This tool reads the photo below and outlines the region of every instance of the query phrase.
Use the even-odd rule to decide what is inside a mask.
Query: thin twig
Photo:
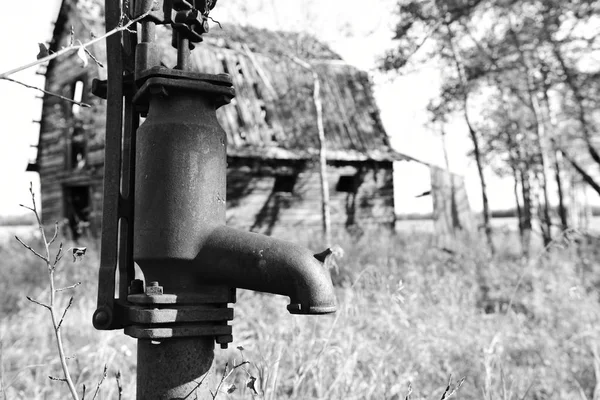
[[[50,310],[50,306],[40,302],[28,296],[25,297],[30,301],[34,303]]]
[[[56,239],[58,235],[59,225],[57,220],[55,223],[55,231],[53,236],[49,243],[51,245]]]
[[[57,381],[67,382],[68,381],[64,378],[59,378],[51,376],[48,376],[49,379]]]
[[[62,49],[54,53],[22,66],[13,69],[0,74],[0,79],[3,79],[15,73],[50,61],[62,55],[73,51],[77,51],[81,48],[86,48],[114,34],[128,29],[132,25],[140,21],[150,14],[152,11],[151,9],[138,17],[128,22],[124,25],[119,26],[99,37],[97,37],[79,46],[70,46]]]
[[[47,262],[48,260],[43,256],[35,250],[30,246],[23,242],[19,237],[15,235],[16,240],[20,243],[26,248],[38,257],[44,261]]]
[[[68,304],[65,309],[56,329],[57,330],[59,330],[63,322],[65,316],[67,312],[71,306],[73,301],[73,297],[71,297]]]
[[[34,212],[35,210],[33,208],[26,206],[22,204],[19,204],[19,206],[27,209]]]
[[[120,400],[122,399],[122,395],[123,389],[121,381],[121,374],[120,370],[115,373],[115,379],[117,384],[118,392],[118,400]]]
[[[56,292],[64,291],[65,290],[72,289],[80,285],[83,282],[78,282],[74,284],[66,287],[55,289]]]
[[[464,377],[457,383],[455,387],[451,390],[451,380],[452,376],[450,375],[448,383],[446,388],[443,394],[442,395],[441,400],[445,400],[457,393],[457,392],[463,384],[466,378],[467,377]]]
[[[215,400],[218,395],[223,384],[225,380],[227,380],[236,369],[242,367],[242,366],[251,363],[248,361],[242,361],[242,362],[236,365],[235,365],[227,372],[228,363],[225,364],[224,371],[221,379],[214,393],[211,390],[210,392],[213,400]]]
[[[59,98],[68,102],[78,105],[82,107],[90,108],[92,105],[74,100],[56,93],[44,90],[35,86],[29,85],[23,82],[4,76],[0,76],[0,79],[12,82],[23,86],[32,89],[42,92],[47,95]]]
[[[34,213],[45,249],[46,257],[40,255],[24,243],[17,237],[18,241],[37,255],[44,260],[47,268],[50,286],[50,297],[48,306],[27,296],[29,300],[48,309],[50,312],[55,335],[59,358],[63,372],[65,378],[58,378],[50,377],[50,379],[66,382],[69,388],[73,400],[79,400],[78,394],[69,372],[61,335],[59,328],[66,313],[72,302],[72,298],[64,312],[59,323],[56,311],[56,292],[54,279],[54,275],[56,263],[51,264],[50,243],[47,239],[45,232],[44,227],[37,209],[32,183],[30,181],[30,186],[29,190],[31,195],[32,203],[32,208],[22,206],[29,209]],[[63,247],[61,243],[59,253]],[[57,255],[57,260],[60,258]]]
[[[63,244],[62,241],[59,245],[59,248],[56,255],[55,261],[53,265],[54,269],[55,268],[57,264],[60,260],[62,258],[62,254]]]
[[[409,382],[407,390],[407,393],[404,400],[410,400],[410,397],[413,391],[412,386],[413,385]]]
[[[96,390],[92,399],[93,400],[95,400],[99,392],[100,388],[104,381],[107,376],[107,365],[105,364],[102,376],[100,380],[97,385]]]
[[[104,67],[103,63],[98,60],[87,48],[83,47],[84,52],[96,63],[99,67],[104,68]],[[78,41],[81,47],[84,44],[80,41]]]
[[[188,394],[184,399],[186,399],[200,387],[203,383],[210,373],[210,371],[208,371],[202,378],[199,382]],[[196,393],[196,397],[197,399],[197,395]],[[211,394],[212,396],[212,391]]]
[[[217,24],[218,24],[219,28],[222,29],[223,29],[221,23],[218,21],[209,16],[206,17],[209,19]]]

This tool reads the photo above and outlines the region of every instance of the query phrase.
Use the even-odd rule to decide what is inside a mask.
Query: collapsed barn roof
[[[323,106],[323,121],[329,159],[349,161],[375,160],[380,161],[400,160],[406,158],[392,150],[381,120],[373,95],[371,82],[367,73],[343,62],[340,56],[312,36],[296,33],[270,31],[256,28],[224,25],[222,30],[216,27],[192,53],[193,65],[196,70],[211,73],[229,73],[232,77],[237,95],[231,104],[219,110],[218,117],[228,136],[228,154],[236,156],[292,159],[311,158],[318,154],[319,145],[316,112],[313,98],[314,88],[313,70],[317,74],[320,84],[320,94]],[[165,50],[165,66],[175,65],[174,52]],[[312,70],[305,68],[304,63],[311,64]],[[163,44],[165,49],[171,42]]]
[[[237,95],[230,104],[218,110],[217,116],[227,135],[229,156],[276,159],[312,159],[319,153],[317,121],[313,95],[314,82],[313,71],[317,74],[321,88],[320,93],[323,106],[323,117],[328,159],[339,161],[387,161],[411,159],[392,150],[373,96],[372,84],[367,73],[348,64],[325,44],[313,37],[302,33],[269,31],[262,29],[224,24],[221,29],[216,24],[192,53],[192,69],[207,73],[227,73],[231,75]],[[98,27],[103,18],[102,6],[98,0],[63,0],[61,15],[77,19],[84,29]],[[162,63],[169,68],[175,65],[176,52],[171,46],[171,28],[159,29],[158,41],[162,50]],[[70,25],[63,20],[54,31],[54,43],[63,42],[69,33],[66,29]],[[310,64],[312,71],[306,68],[302,63]],[[104,56],[104,48],[96,52]]]

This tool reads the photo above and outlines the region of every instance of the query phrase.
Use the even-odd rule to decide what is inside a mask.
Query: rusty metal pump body
[[[108,99],[107,118],[102,246],[97,309],[92,319],[96,329],[124,329],[125,333],[138,339],[138,399],[183,399],[198,388],[198,381],[211,366],[215,341],[225,347],[233,340],[231,324],[234,310],[227,305],[235,302],[235,289],[242,288],[290,296],[289,312],[297,314],[322,314],[334,312],[336,308],[333,288],[329,272],[324,265],[325,252],[315,256],[308,250],[291,243],[226,227],[226,135],[217,120],[215,110],[233,99],[234,91],[228,74],[211,75],[190,71],[190,51],[208,30],[207,17],[216,0],[129,0],[122,11],[119,0],[106,0],[107,31],[122,23],[123,15],[140,20],[142,40],[134,30],[107,37],[108,82],[95,82],[94,93]],[[172,69],[161,66],[155,36],[155,24],[171,25],[173,32],[173,45],[178,49],[177,66]],[[139,127],[140,116],[147,117]]]

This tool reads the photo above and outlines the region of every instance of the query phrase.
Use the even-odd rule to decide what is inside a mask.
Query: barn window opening
[[[73,84],[72,91],[72,99],[76,102],[81,103],[83,100],[83,96],[84,86],[83,81],[79,80]],[[71,108],[73,116],[78,116],[81,110],[81,106],[79,104],[73,103]]]
[[[71,131],[69,155],[69,165],[71,169],[79,169],[84,167],[86,163],[86,145],[85,130],[80,122],[76,122]]]
[[[357,184],[358,180],[356,175],[341,175],[337,183],[335,188],[337,192],[355,193],[357,189]]]
[[[262,104],[260,107],[261,111],[261,117],[267,126],[270,126],[271,122],[271,119],[270,114],[266,106],[267,105]]]
[[[252,86],[253,88],[253,90],[257,99],[262,100],[263,100],[262,91],[261,93],[260,86],[259,87],[258,83],[254,82]]]
[[[90,216],[92,211],[90,197],[90,185],[83,185],[81,186],[68,186],[64,187],[65,215],[68,221],[69,227],[74,239],[76,240],[84,234],[85,234],[90,225]]]
[[[224,73],[225,73],[229,74],[229,70],[226,59],[224,58],[222,58],[221,61],[222,68]]]
[[[294,188],[297,179],[297,175],[276,175],[275,180],[273,188],[273,192],[278,193],[293,193]]]

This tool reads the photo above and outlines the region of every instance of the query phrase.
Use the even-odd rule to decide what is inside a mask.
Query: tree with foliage
[[[599,4],[595,1],[474,0],[428,1],[407,0],[398,2],[398,18],[395,35],[398,46],[386,55],[382,63],[382,69],[402,71],[410,60],[436,60],[442,67],[443,82],[439,98],[433,100],[429,109],[432,120],[447,120],[460,115],[466,122],[482,186],[484,227],[491,245],[491,234],[484,168],[494,164],[494,172],[513,177],[519,222],[524,251],[528,251],[533,217],[537,217],[545,244],[552,242],[552,208],[550,204],[550,182],[554,178],[559,203],[558,214],[562,231],[568,228],[563,175],[573,172],[600,194],[598,179],[589,170],[590,165],[600,166],[600,155],[596,149],[599,90],[597,80],[600,70],[591,61],[600,51],[597,41]],[[563,157],[571,166],[563,165]]]

